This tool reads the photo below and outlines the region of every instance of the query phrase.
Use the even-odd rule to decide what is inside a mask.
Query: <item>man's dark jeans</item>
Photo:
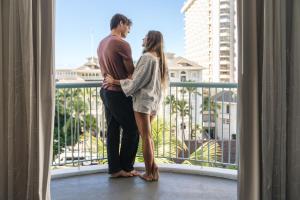
[[[100,94],[102,100],[105,107],[105,112],[107,124],[107,148],[109,171],[110,174],[118,172],[122,169],[128,172],[133,170],[134,161],[136,156],[139,140],[138,128],[137,127],[134,115],[131,97],[126,97],[123,92],[119,92],[106,90],[102,88]],[[120,127],[123,131],[122,135],[121,148],[119,148],[120,144]]]

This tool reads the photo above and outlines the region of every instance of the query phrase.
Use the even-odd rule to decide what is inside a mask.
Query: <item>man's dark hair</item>
[[[119,24],[121,22],[129,26],[133,25],[132,24],[132,21],[128,18],[125,16],[121,14],[115,14],[112,18],[110,24],[110,28],[111,30],[117,27]]]

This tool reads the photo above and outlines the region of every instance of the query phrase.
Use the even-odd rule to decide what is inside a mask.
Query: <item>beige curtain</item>
[[[240,136],[239,140],[240,146],[239,195],[239,200],[295,200],[300,198],[300,104],[300,0],[238,0],[239,54],[239,126]]]
[[[0,5],[0,118],[0,200],[38,200],[50,199],[49,184],[49,164],[51,156],[54,106],[53,58],[54,44],[54,0],[1,0]]]

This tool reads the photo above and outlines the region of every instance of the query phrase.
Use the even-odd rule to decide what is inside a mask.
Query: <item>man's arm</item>
[[[128,74],[128,76],[131,76],[133,73],[134,69],[134,65],[132,60],[124,60],[123,58],[123,62],[125,66],[126,70]]]
[[[119,51],[118,51],[122,58],[123,63],[129,76],[133,74],[134,68],[134,66],[132,58],[132,52],[130,46],[127,42],[123,41],[119,44]]]

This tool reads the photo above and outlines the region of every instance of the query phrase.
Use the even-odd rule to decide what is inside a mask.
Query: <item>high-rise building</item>
[[[190,60],[197,62],[200,65],[204,67],[203,72],[203,82],[236,82],[236,49],[235,12],[235,0],[187,0],[184,5],[181,11],[185,16],[185,57]]]

